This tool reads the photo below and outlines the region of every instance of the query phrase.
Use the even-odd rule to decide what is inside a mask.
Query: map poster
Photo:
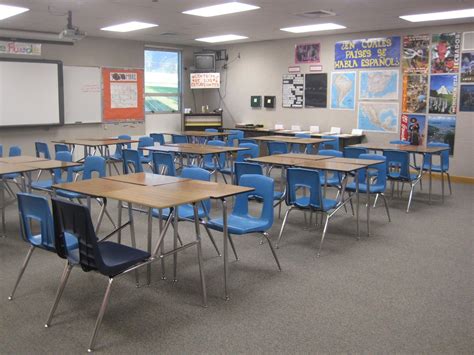
[[[456,122],[456,116],[428,116],[428,143],[444,143],[450,145],[450,155],[453,155],[454,151],[455,136]]]
[[[461,67],[461,82],[466,83],[474,83],[474,51],[470,51],[472,52],[462,52]]]
[[[400,37],[397,36],[393,37],[385,37],[364,39],[350,40],[335,43],[335,60],[334,67],[336,70],[343,69],[378,68],[400,67]]]
[[[451,33],[435,34],[432,36],[431,55],[431,73],[435,74],[440,73],[457,73],[459,69],[460,54],[461,46],[461,34],[456,32]]]
[[[428,73],[429,63],[430,41],[430,35],[426,34],[422,34],[420,35],[409,35],[403,37],[403,48],[402,67],[404,73]]]
[[[398,70],[380,70],[376,71],[360,71],[359,94],[359,100],[398,100],[399,96],[398,92],[399,80],[399,74]]]
[[[370,131],[386,133],[397,133],[399,124],[399,104],[394,102],[359,102],[358,111],[358,127],[356,128],[366,131]]]
[[[295,47],[295,64],[312,63],[320,63],[320,43],[307,43],[305,44],[297,44]]]
[[[305,74],[305,107],[310,108],[327,108],[327,73],[319,73],[317,74]]]
[[[331,84],[330,109],[355,110],[355,90],[356,72],[331,72]]]
[[[411,145],[424,145],[426,137],[426,115],[408,114],[402,114],[401,118],[400,127],[400,138],[401,140],[410,142]]]
[[[402,108],[402,112],[411,113],[426,113],[428,90],[428,75],[414,74],[416,75],[405,75],[403,78],[403,89]]]
[[[457,86],[458,76],[453,74],[446,74],[442,75],[431,75],[430,86],[429,113],[450,114],[455,114],[457,110]]]
[[[287,108],[303,108],[304,91],[304,74],[284,74],[282,78],[282,107]]]
[[[459,111],[466,112],[474,112],[474,85],[461,85],[460,100],[460,106]]]

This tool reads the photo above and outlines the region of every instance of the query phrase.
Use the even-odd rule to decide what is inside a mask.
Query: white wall
[[[288,73],[288,66],[294,65],[294,50],[296,43],[321,42],[321,62],[324,72],[329,74],[333,70],[335,42],[342,40],[385,36],[474,30],[472,24],[454,26],[423,28],[402,31],[398,30],[382,31],[378,32],[320,36],[251,43],[236,44],[226,47],[230,58],[227,71],[221,70],[222,83],[221,94],[225,99],[221,101],[216,90],[208,91],[197,105],[209,104],[212,108],[221,106],[224,110],[225,126],[232,127],[238,122],[262,123],[267,127],[273,127],[275,123],[282,123],[288,128],[293,124],[298,124],[307,129],[311,125],[319,125],[323,131],[329,130],[330,126],[342,127],[343,131],[347,133],[357,126],[357,111],[336,110],[313,108],[296,109],[282,108],[282,74]],[[461,176],[474,176],[474,150],[473,146],[474,128],[474,113],[461,112],[457,114],[457,122],[455,144],[455,154],[451,162],[451,174]],[[276,109],[251,109],[250,104],[250,95],[277,95]],[[367,133],[367,139],[373,142],[386,142],[392,139],[398,139],[398,134]],[[309,65],[301,65],[302,73],[309,73]],[[400,74],[400,101],[402,79]],[[240,53],[240,59],[236,58]]]

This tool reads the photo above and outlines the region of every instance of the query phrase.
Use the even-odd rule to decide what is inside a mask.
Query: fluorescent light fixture
[[[230,2],[217,5],[200,8],[182,12],[186,14],[198,16],[205,17],[211,17],[241,12],[246,11],[259,9],[260,7],[243,3],[237,2]]]
[[[27,8],[20,7],[0,4],[0,20],[1,20],[29,11],[29,9]]]
[[[322,24],[318,24],[302,26],[290,27],[286,28],[282,28],[279,30],[295,33],[301,33],[310,32],[323,31],[341,29],[347,28],[344,26],[332,23],[324,23]]]
[[[143,29],[155,27],[159,26],[157,24],[153,24],[135,21],[131,21],[131,22],[124,23],[106,27],[100,29],[105,31],[124,32],[128,32]]]
[[[214,43],[232,41],[243,39],[247,39],[249,37],[244,36],[229,34],[227,35],[223,35],[210,37],[200,38],[196,39],[196,41],[200,41],[210,43]]]
[[[418,22],[431,21],[444,20],[465,18],[474,17],[474,8],[470,8],[472,9],[456,10],[452,11],[438,12],[421,14],[398,16],[402,19],[411,22]]]

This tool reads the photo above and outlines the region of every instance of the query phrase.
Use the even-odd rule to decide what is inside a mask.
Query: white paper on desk
[[[111,108],[138,108],[138,88],[137,83],[112,82],[110,85],[111,89]]]

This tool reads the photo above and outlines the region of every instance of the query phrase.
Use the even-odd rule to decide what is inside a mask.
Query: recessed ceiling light
[[[29,9],[27,8],[20,7],[0,4],[0,20],[1,20],[29,11]]]
[[[474,17],[474,8],[470,8],[472,9],[456,10],[452,11],[438,12],[421,14],[398,16],[402,19],[411,22],[418,22],[431,21],[444,20],[465,18]]]
[[[237,2],[230,2],[217,5],[200,8],[183,12],[184,14],[195,15],[195,16],[208,17],[218,16],[228,14],[241,12],[246,11],[259,9],[260,7],[243,3]]]
[[[302,33],[309,32],[324,31],[328,30],[343,29],[347,27],[340,25],[332,23],[322,23],[324,24],[319,24],[302,26],[290,27],[286,28],[282,28],[279,30],[295,33]]]
[[[200,38],[196,39],[196,41],[200,41],[204,42],[213,43],[224,42],[238,40],[243,39],[247,39],[248,37],[237,35],[230,34],[228,35],[223,35],[210,37]]]
[[[159,26],[157,24],[153,24],[135,21],[131,21],[131,22],[124,23],[106,27],[100,29],[106,31],[124,32],[128,32],[147,28],[155,27]]]

